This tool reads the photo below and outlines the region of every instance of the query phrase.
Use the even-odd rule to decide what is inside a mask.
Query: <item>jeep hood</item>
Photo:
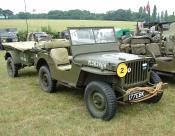
[[[127,62],[139,60],[145,58],[137,55],[125,53],[117,52],[101,52],[99,53],[91,53],[78,55],[74,57],[74,62],[81,65],[81,64],[85,66],[96,67],[102,69],[109,69],[109,67],[113,66],[117,67],[118,65],[118,64]]]

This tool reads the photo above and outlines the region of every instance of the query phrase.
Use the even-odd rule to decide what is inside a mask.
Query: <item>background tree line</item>
[[[158,13],[156,5],[154,5],[152,12],[149,16],[144,7],[140,7],[138,12],[134,12],[129,9],[128,10],[120,9],[112,11],[107,11],[109,12],[98,14],[100,13],[92,13],[86,10],[78,10],[78,9],[66,11],[56,10],[49,11],[48,13],[41,13],[37,14],[26,12],[28,13],[22,12],[18,12],[20,13],[15,14],[10,10],[4,10],[0,8],[0,14],[2,17],[3,15],[5,19],[25,19],[26,17],[29,19],[71,19],[90,20],[105,20],[124,21],[171,21],[175,20],[174,11],[172,15],[169,15],[167,11],[163,11],[160,13]]]

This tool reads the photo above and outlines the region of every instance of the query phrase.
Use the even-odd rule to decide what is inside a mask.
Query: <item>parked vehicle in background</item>
[[[51,35],[50,35],[45,32],[30,32],[32,33],[28,33],[27,40],[28,41],[38,41],[36,42],[43,41],[48,41],[52,39]]]
[[[122,52],[126,52],[134,54],[141,55],[151,56],[155,58],[157,65],[156,65],[153,67],[154,71],[164,74],[168,74],[175,75],[175,44],[174,46],[175,41],[173,40],[174,36],[171,37],[171,38],[163,35],[163,31],[168,30],[168,25],[172,23],[170,22],[151,22],[153,23],[144,24],[145,27],[149,27],[150,28],[154,26],[155,27],[153,31],[153,29],[149,29],[149,30],[145,35],[133,36],[127,39],[125,39],[121,42],[120,47],[120,48]]]
[[[17,29],[15,28],[3,28],[5,29],[0,29],[0,35],[2,42],[17,42],[18,41],[17,34]]]
[[[69,37],[69,34],[67,30],[63,31],[59,33],[59,38],[62,39],[67,39],[68,41]]]

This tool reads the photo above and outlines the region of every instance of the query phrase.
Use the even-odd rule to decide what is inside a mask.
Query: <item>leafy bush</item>
[[[28,35],[27,31],[20,31],[17,33],[18,41],[26,41],[27,39],[27,35]]]
[[[52,31],[51,27],[49,25],[47,26],[43,26],[41,27],[41,31],[46,32],[46,33],[51,35],[53,39],[54,38],[58,38],[59,36],[59,32],[56,32]]]

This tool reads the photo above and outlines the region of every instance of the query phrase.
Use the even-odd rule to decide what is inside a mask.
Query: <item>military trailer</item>
[[[155,62],[154,58],[148,57],[144,57],[132,54],[122,53],[119,51],[119,47],[116,41],[115,35],[113,27],[73,27],[68,29],[68,31],[70,36],[69,41],[63,41],[59,43],[54,44],[53,42],[43,44],[40,48],[35,56],[35,65],[38,72],[40,84],[41,88],[46,92],[50,93],[55,91],[56,84],[60,84],[71,88],[75,88],[84,90],[84,98],[86,106],[92,117],[99,118],[104,120],[108,120],[112,119],[116,112],[117,108],[116,102],[120,101],[128,103],[134,103],[143,101],[149,103],[157,103],[161,99],[163,95],[163,91],[167,84],[162,83],[160,77],[151,70]]]
[[[15,42],[7,43],[3,43],[3,46],[5,49],[6,50],[5,59],[7,62],[7,71],[9,76],[12,77],[17,77],[18,75],[18,71],[23,68],[27,66],[30,67],[30,66],[34,66],[34,62],[35,54],[36,56],[38,49],[39,51],[41,46],[42,48],[45,44],[46,43],[51,43],[48,45],[53,45],[59,43],[59,44],[63,42],[60,42],[65,40],[63,39],[56,40],[52,40],[51,41],[50,36],[42,36],[42,40],[40,37],[40,41],[35,40],[22,42]],[[31,33],[30,34],[31,36]]]
[[[18,75],[18,71],[22,68],[23,68],[27,66],[33,66],[34,64],[34,58],[35,52],[34,48],[36,44],[36,42],[32,41],[28,41],[30,42],[17,42],[7,43],[3,43],[3,47],[4,47],[6,51],[5,58],[6,62],[7,60],[7,71],[9,76],[12,77],[17,77]]]

